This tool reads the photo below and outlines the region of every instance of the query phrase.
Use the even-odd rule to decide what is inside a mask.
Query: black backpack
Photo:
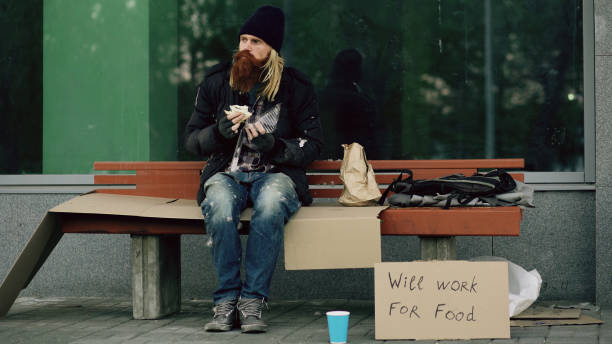
[[[462,205],[466,204],[478,197],[490,203],[497,205],[506,205],[493,200],[495,195],[512,191],[516,188],[516,182],[505,170],[497,169],[484,174],[476,173],[474,175],[467,177],[462,174],[455,174],[433,179],[413,180],[413,174],[410,169],[405,172],[409,175],[402,180],[403,172],[390,184],[383,194],[378,205],[383,205],[387,196],[390,191],[402,195],[410,195],[431,196],[449,194],[444,209],[449,208],[452,200],[455,199]],[[405,201],[406,197],[392,195],[389,200],[390,205],[408,206]],[[395,197],[399,202],[394,202]]]

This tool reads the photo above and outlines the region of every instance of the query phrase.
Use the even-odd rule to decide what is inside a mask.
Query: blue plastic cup
[[[330,343],[334,344],[337,343],[347,343],[347,338],[349,319],[350,312],[346,311],[329,311],[325,314],[327,315]]]

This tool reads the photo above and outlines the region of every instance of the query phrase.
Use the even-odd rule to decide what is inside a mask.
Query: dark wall
[[[42,51],[43,0],[1,0],[0,5],[0,174],[41,173],[42,169]]]

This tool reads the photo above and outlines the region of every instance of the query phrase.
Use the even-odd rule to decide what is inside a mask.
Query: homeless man
[[[311,204],[305,169],[319,154],[322,143],[322,133],[314,89],[308,78],[294,68],[284,67],[284,61],[279,55],[284,37],[284,14],[278,7],[265,6],[259,8],[243,25],[239,33],[239,46],[232,62],[222,63],[211,68],[198,88],[194,110],[186,128],[185,144],[189,151],[209,158],[202,172],[198,194],[206,228],[212,239],[212,257],[218,280],[218,287],[213,295],[215,305],[213,319],[204,327],[208,331],[230,331],[235,319],[239,320],[242,332],[265,332],[268,326],[262,319],[262,311],[267,305],[271,280],[282,241],[284,225],[300,206]],[[240,275],[242,247],[238,230],[240,212],[248,206],[253,207],[245,253],[245,274],[243,283]]]

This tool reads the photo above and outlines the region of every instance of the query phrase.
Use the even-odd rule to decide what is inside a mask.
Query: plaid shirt
[[[250,148],[247,135],[243,126],[242,126],[232,160],[226,172],[242,171],[243,172],[268,172],[274,167],[269,161],[265,161],[262,154]],[[263,112],[264,100],[257,100],[254,111],[250,110],[255,113],[246,122],[250,124],[260,122],[266,131],[266,133],[272,133],[276,128],[280,112],[280,108],[281,104],[277,104]]]

